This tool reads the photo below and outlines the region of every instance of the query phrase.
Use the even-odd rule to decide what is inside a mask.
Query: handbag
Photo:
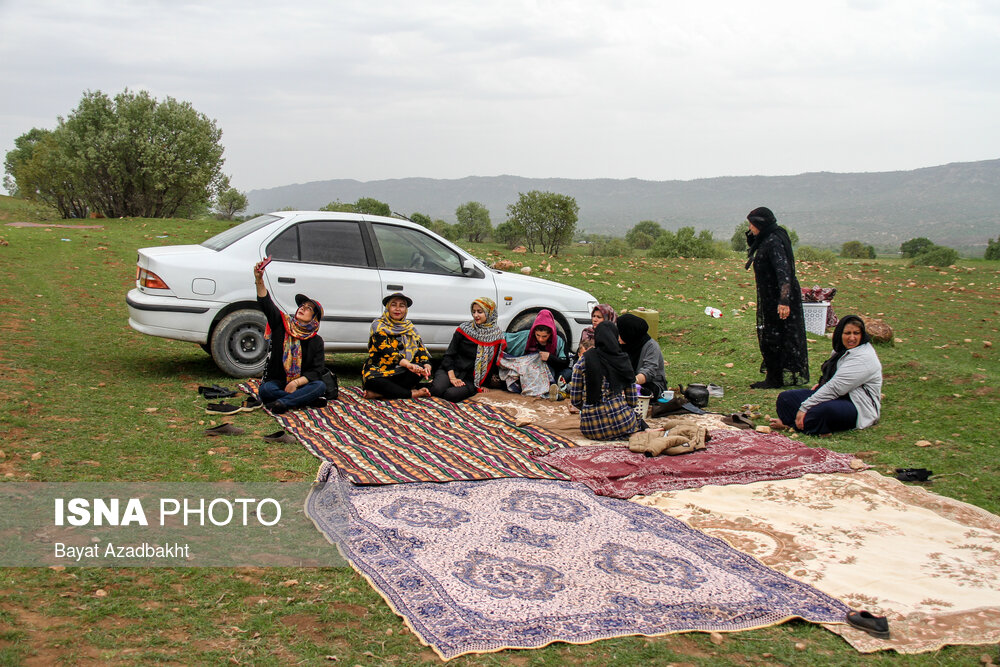
[[[326,387],[325,397],[329,400],[337,400],[339,393],[338,379],[333,370],[328,367],[324,367],[324,370],[320,377]]]

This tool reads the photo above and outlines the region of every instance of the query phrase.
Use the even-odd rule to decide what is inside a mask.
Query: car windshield
[[[242,238],[260,229],[274,221],[279,219],[279,216],[269,215],[261,215],[245,222],[237,226],[226,230],[208,239],[200,244],[201,245],[216,251],[220,251]]]

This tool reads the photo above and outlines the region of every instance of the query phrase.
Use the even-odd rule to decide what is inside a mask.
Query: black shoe
[[[783,385],[764,380],[750,384],[750,389],[774,389],[781,388]]]
[[[205,398],[210,400],[215,399],[227,398],[236,396],[236,392],[216,384],[209,387],[205,386],[199,386],[198,390]]]
[[[210,403],[205,407],[205,412],[209,414],[215,414],[228,415],[241,412],[242,408],[239,406],[231,405],[223,402],[221,403]]]
[[[319,409],[327,407],[328,402],[327,398],[323,397],[319,397],[308,404],[308,408],[319,408]]]
[[[262,401],[258,398],[251,396],[245,400],[239,409],[244,412],[251,412],[262,407],[263,405]]]
[[[288,411],[288,406],[279,400],[277,400],[265,405],[265,409],[274,414],[278,415],[283,414]]]

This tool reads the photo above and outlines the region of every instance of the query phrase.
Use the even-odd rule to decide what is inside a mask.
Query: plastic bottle
[[[705,314],[714,318],[720,318],[724,315],[721,310],[709,306],[705,308]]]

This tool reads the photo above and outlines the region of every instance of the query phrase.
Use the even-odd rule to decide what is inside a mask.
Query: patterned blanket
[[[572,480],[584,483],[598,494],[619,498],[711,485],[747,484],[751,482],[799,477],[808,473],[851,472],[853,460],[858,468],[866,467],[851,454],[843,454],[822,448],[808,446],[777,433],[766,434],[748,430],[719,430],[711,432],[712,439],[704,450],[677,456],[661,456],[649,458],[620,446],[596,446],[554,451],[539,459],[566,473]]]
[[[566,479],[565,475],[529,455],[533,452],[543,453],[556,448],[575,446],[572,441],[534,426],[516,427],[514,419],[502,411],[479,403],[454,403],[435,398],[388,401],[363,400],[359,387],[342,388],[339,400],[330,402],[326,408],[291,411],[274,417],[316,456],[337,466],[356,484],[388,484],[410,482],[437,482],[515,477]]]
[[[947,644],[995,644],[1000,642],[1000,518],[981,509],[869,471],[850,475],[811,475],[795,480],[764,482],[743,486],[709,487],[658,494],[633,500],[659,509],[760,559],[766,564],[852,605],[889,618],[891,639],[880,640],[845,625],[828,626],[862,653],[890,649],[903,653],[931,652]]]
[[[366,577],[421,640],[446,660],[467,653],[541,647],[555,641],[582,643],[629,635],[658,635],[687,631],[736,631],[773,625],[797,616],[813,622],[841,622],[848,609],[838,601],[765,566],[753,558],[654,509],[621,500],[597,497],[579,483],[523,479],[354,487],[325,464],[305,506],[307,514],[361,574]]]

